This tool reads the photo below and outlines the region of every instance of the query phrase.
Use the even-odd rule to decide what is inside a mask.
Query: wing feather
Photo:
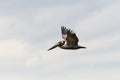
[[[67,27],[62,26],[61,28],[62,34],[62,38],[66,41],[68,46],[73,46],[77,45],[79,40],[75,33],[70,29],[65,28]]]

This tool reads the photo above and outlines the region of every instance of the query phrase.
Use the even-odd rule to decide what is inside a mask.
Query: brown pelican
[[[78,44],[79,40],[75,33],[70,29],[65,28],[67,27],[61,26],[62,38],[65,39],[60,41],[52,47],[47,50],[49,50],[53,49],[57,47],[59,47],[63,49],[65,49],[72,50],[70,49],[74,50],[82,48],[87,48],[79,45]]]

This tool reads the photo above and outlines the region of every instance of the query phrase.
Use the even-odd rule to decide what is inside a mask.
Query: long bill
[[[56,44],[50,48],[49,47],[48,51],[53,49],[59,46],[61,44],[59,43]]]

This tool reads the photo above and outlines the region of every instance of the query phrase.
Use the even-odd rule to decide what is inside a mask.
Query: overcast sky
[[[0,80],[120,80],[120,0],[50,0],[0,0]],[[61,33],[60,29],[62,25],[66,27],[74,30],[79,39],[79,44],[87,47],[87,49],[71,50],[65,50],[58,48],[48,51],[46,50],[55,44],[60,40],[62,40]]]

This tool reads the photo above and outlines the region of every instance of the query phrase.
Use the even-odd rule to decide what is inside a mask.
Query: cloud
[[[0,17],[0,28],[4,28],[5,26],[5,28],[10,25],[14,24],[15,20],[15,18],[11,17],[7,16],[9,17],[3,16],[5,17],[1,16]]]
[[[118,44],[119,40],[120,40],[119,35],[118,33],[113,33],[115,34],[111,34],[103,36],[98,38],[94,38],[94,39],[87,41],[89,42],[85,44],[88,48],[90,50],[94,50],[98,51],[104,49],[108,49],[112,47],[114,47]]]
[[[25,48],[26,44],[18,40],[12,39],[14,40],[4,40],[0,41],[0,50],[1,48],[0,53],[0,58],[4,58],[2,59],[6,58],[4,59],[11,58],[19,58],[17,57],[25,56],[27,52],[26,50],[25,52]]]
[[[79,71],[74,72],[76,71],[68,72],[64,73],[60,75],[58,74],[53,75],[49,75],[45,77],[44,77],[40,75],[38,76],[34,74],[8,74],[10,75],[6,74],[8,75],[1,74],[1,75],[0,79],[3,80],[9,80],[7,79],[12,80],[17,80],[15,79],[22,80],[20,79],[25,80],[34,80],[32,79],[38,80],[42,79],[43,80],[50,80],[48,79],[57,80],[55,79],[59,80],[63,79],[61,80],[67,80],[65,79],[70,80],[74,80],[72,79],[78,80],[82,79],[83,80],[97,80],[95,79],[99,80],[103,79],[101,80],[114,80],[112,79],[119,80],[120,79],[119,74],[120,74],[120,70],[111,70],[105,69],[107,70],[100,70],[90,71],[90,70],[83,72],[84,71],[79,72]]]
[[[114,30],[119,31],[115,29],[117,29],[120,27],[118,27],[120,24],[118,21],[120,20],[120,17],[118,15],[120,12],[120,11],[117,10],[120,8],[119,3],[120,5],[119,1],[118,3],[114,3],[110,5],[107,5],[109,6],[103,8],[99,10],[94,11],[87,17],[82,20],[81,20],[76,23],[78,27],[76,28],[80,28],[79,31],[81,33],[91,35],[101,35],[99,34],[104,35],[106,32],[106,34],[110,33]]]
[[[34,56],[30,57],[25,61],[25,66],[27,67],[31,67],[38,66],[40,61],[41,62],[42,62],[40,58],[39,60],[40,57]]]

